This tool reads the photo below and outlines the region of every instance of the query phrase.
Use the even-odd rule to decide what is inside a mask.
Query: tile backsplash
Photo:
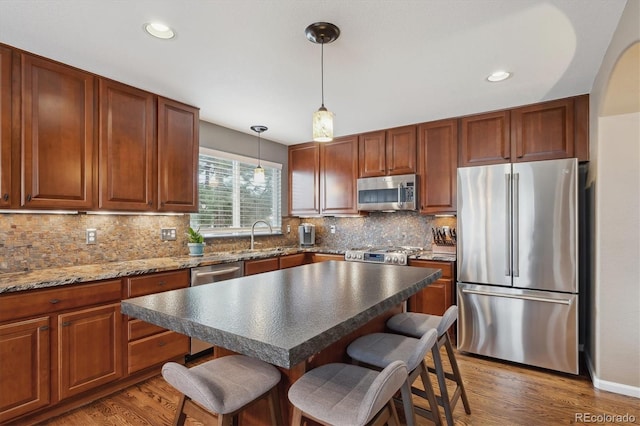
[[[7,273],[47,268],[161,257],[186,256],[188,252],[185,233],[189,223],[189,215],[157,215],[21,214],[0,214],[0,273]],[[256,249],[281,246],[290,247],[298,245],[298,225],[303,222],[313,223],[316,227],[316,245],[340,250],[369,245],[398,245],[431,248],[432,242],[431,226],[455,226],[456,218],[425,216],[414,212],[398,212],[394,213],[373,213],[364,217],[282,218],[283,235],[266,237],[256,237]],[[249,237],[206,239],[205,253],[249,249]],[[160,241],[160,228],[176,228],[177,239],[173,241]],[[89,228],[97,229],[97,244],[89,245],[85,243],[85,231]],[[287,225],[291,228],[291,233],[286,233]],[[336,232],[330,233],[333,225]]]

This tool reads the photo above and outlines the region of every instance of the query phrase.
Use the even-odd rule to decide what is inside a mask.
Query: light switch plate
[[[161,228],[161,240],[164,241],[171,241],[176,240],[176,228]]]

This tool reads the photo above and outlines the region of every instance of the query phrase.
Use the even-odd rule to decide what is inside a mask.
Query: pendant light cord
[[[323,51],[324,41],[322,41],[321,44],[321,87],[322,107],[324,107],[324,68]]]
[[[259,162],[258,167],[261,167],[261,132],[258,132],[259,141],[258,146],[258,158]]]

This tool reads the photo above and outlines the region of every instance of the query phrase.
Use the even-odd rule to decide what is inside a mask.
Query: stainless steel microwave
[[[415,174],[364,178],[357,179],[357,208],[361,211],[386,211],[409,210],[416,210],[417,202],[417,180]]]

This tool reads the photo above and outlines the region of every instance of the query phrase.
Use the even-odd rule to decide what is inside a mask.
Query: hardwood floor
[[[566,375],[457,353],[457,357],[470,402],[472,414],[466,415],[460,400],[454,411],[456,425],[558,425],[589,422],[580,421],[580,413],[587,413],[591,416],[606,415],[634,416],[635,420],[630,424],[640,424],[640,403],[638,399],[595,389],[585,373],[579,376]],[[44,423],[53,426],[82,425],[171,425],[179,394],[159,376],[153,378]],[[418,416],[418,425],[427,426],[433,423]],[[191,426],[202,425],[189,417],[186,424]],[[202,358],[187,364],[191,366],[210,358]],[[600,421],[599,425],[614,423]],[[423,405],[422,401],[415,400],[417,404]],[[444,422],[444,412],[440,411]]]

